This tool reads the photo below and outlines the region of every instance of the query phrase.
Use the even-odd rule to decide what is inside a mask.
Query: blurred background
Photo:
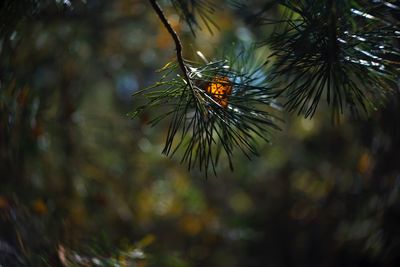
[[[6,0],[0,7],[0,180],[0,266],[219,266],[400,266],[400,163],[398,152],[400,145],[400,96],[394,96],[384,108],[376,111],[367,118],[352,120],[345,116],[337,126],[331,123],[329,109],[321,105],[315,117],[310,120],[283,113],[282,131],[275,133],[272,143],[261,147],[259,157],[249,161],[239,153],[234,158],[234,173],[225,164],[221,164],[218,177],[204,178],[204,174],[194,171],[189,172],[179,162],[179,158],[170,159],[161,155],[168,127],[166,122],[152,128],[146,124],[158,111],[148,112],[133,120],[126,115],[139,103],[130,95],[161,79],[156,71],[175,57],[175,45],[146,0],[76,0],[14,1]],[[198,49],[209,59],[234,42],[250,43],[268,37],[269,27],[255,28],[245,23],[247,14],[221,5],[212,17],[219,28],[211,33],[205,29],[197,33],[195,38],[167,1],[160,1],[171,23],[180,34],[185,46],[185,57],[191,60]],[[254,1],[254,12],[261,6],[261,1]]]

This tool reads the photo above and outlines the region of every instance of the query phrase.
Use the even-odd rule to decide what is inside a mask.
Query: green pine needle
[[[285,0],[280,2],[289,12],[285,19],[277,22],[279,28],[268,42],[274,51],[275,64],[272,78],[282,86],[277,95],[286,97],[286,106],[289,111],[296,111],[306,117],[313,116],[322,97],[324,97],[333,110],[335,116],[341,115],[346,107],[354,114],[359,114],[360,110],[366,113],[383,104],[387,97],[396,90],[396,84],[399,76],[400,56],[400,51],[396,43],[400,38],[399,22],[394,17],[399,15],[399,7],[384,1],[351,1],[347,0],[335,1],[314,1],[310,0],[294,1]]]
[[[181,150],[181,162],[187,165],[188,169],[197,168],[207,174],[211,169],[216,175],[216,168],[222,155],[225,155],[231,169],[233,169],[234,150],[239,150],[250,159],[253,156],[258,155],[257,151],[259,140],[269,142],[271,130],[278,130],[279,119],[271,113],[273,101],[271,97],[271,92],[266,83],[266,78],[262,71],[262,67],[254,68],[246,68],[241,65],[248,61],[246,55],[238,55],[233,61],[223,60],[210,62],[204,65],[186,62],[189,76],[193,86],[193,92],[183,77],[175,74],[178,66],[174,63],[169,63],[162,70],[164,74],[161,81],[139,93],[149,101],[144,105],[136,109],[136,114],[153,107],[162,107],[168,110],[150,123],[157,123],[161,120],[169,117],[170,123],[163,153],[172,156]],[[230,81],[226,84],[232,87],[232,93],[226,97],[226,102],[222,103],[216,95],[206,89],[211,85],[223,77]]]

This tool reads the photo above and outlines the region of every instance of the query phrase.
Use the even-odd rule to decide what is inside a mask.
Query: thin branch
[[[159,17],[165,28],[166,28],[173,39],[175,43],[177,60],[179,64],[181,71],[182,71],[186,81],[187,81],[189,87],[193,92],[194,90],[185,65],[182,53],[182,44],[179,37],[167,19],[161,7],[156,0],[149,0],[153,8]]]

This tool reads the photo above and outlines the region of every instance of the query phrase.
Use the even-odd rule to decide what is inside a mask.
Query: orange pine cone
[[[232,92],[232,85],[228,77],[218,76],[216,76],[207,86],[206,90],[213,98],[216,102],[224,108],[227,108],[228,104],[228,99]]]

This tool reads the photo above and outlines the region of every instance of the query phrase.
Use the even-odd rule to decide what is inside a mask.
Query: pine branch
[[[168,20],[167,19],[161,7],[156,0],[149,0],[153,8],[154,9],[165,28],[166,28],[173,39],[175,43],[177,60],[179,64],[181,70],[189,87],[192,91],[194,91],[192,83],[188,75],[187,68],[185,64],[182,52],[183,48],[182,49],[182,44],[178,35],[172,27]]]
[[[160,115],[150,122],[153,125],[166,118],[170,118],[163,154],[173,156],[181,149],[181,161],[190,169],[197,168],[207,174],[211,170],[215,174],[222,155],[224,161],[233,169],[232,159],[236,150],[241,151],[249,159],[258,155],[257,150],[260,141],[268,142],[272,130],[279,130],[277,123],[281,121],[274,114],[275,107],[271,89],[266,82],[267,78],[264,72],[264,65],[252,56],[253,49],[248,49],[241,53],[234,52],[226,54],[224,60],[214,60],[204,64],[186,62],[189,77],[193,83],[193,91],[188,89],[188,85],[183,77],[174,74],[179,67],[178,63],[168,63],[161,71],[166,74],[153,86],[137,93],[145,97],[147,102],[130,115],[135,116],[144,110],[153,110],[158,107],[166,110],[159,111]]]
[[[396,42],[400,37],[399,24],[393,14],[399,14],[399,7],[385,2],[366,0],[317,1],[307,0],[280,0],[281,5],[287,10],[283,18],[276,22],[277,29],[267,42],[274,52],[274,69],[272,77],[281,87],[277,95],[286,97],[286,106],[289,111],[296,111],[306,117],[310,117],[314,115],[321,99],[325,98],[328,104],[332,107],[333,114],[337,119],[347,107],[352,114],[358,115],[362,111],[367,114],[383,104],[390,95],[396,90],[399,73],[399,59],[400,51]]]

